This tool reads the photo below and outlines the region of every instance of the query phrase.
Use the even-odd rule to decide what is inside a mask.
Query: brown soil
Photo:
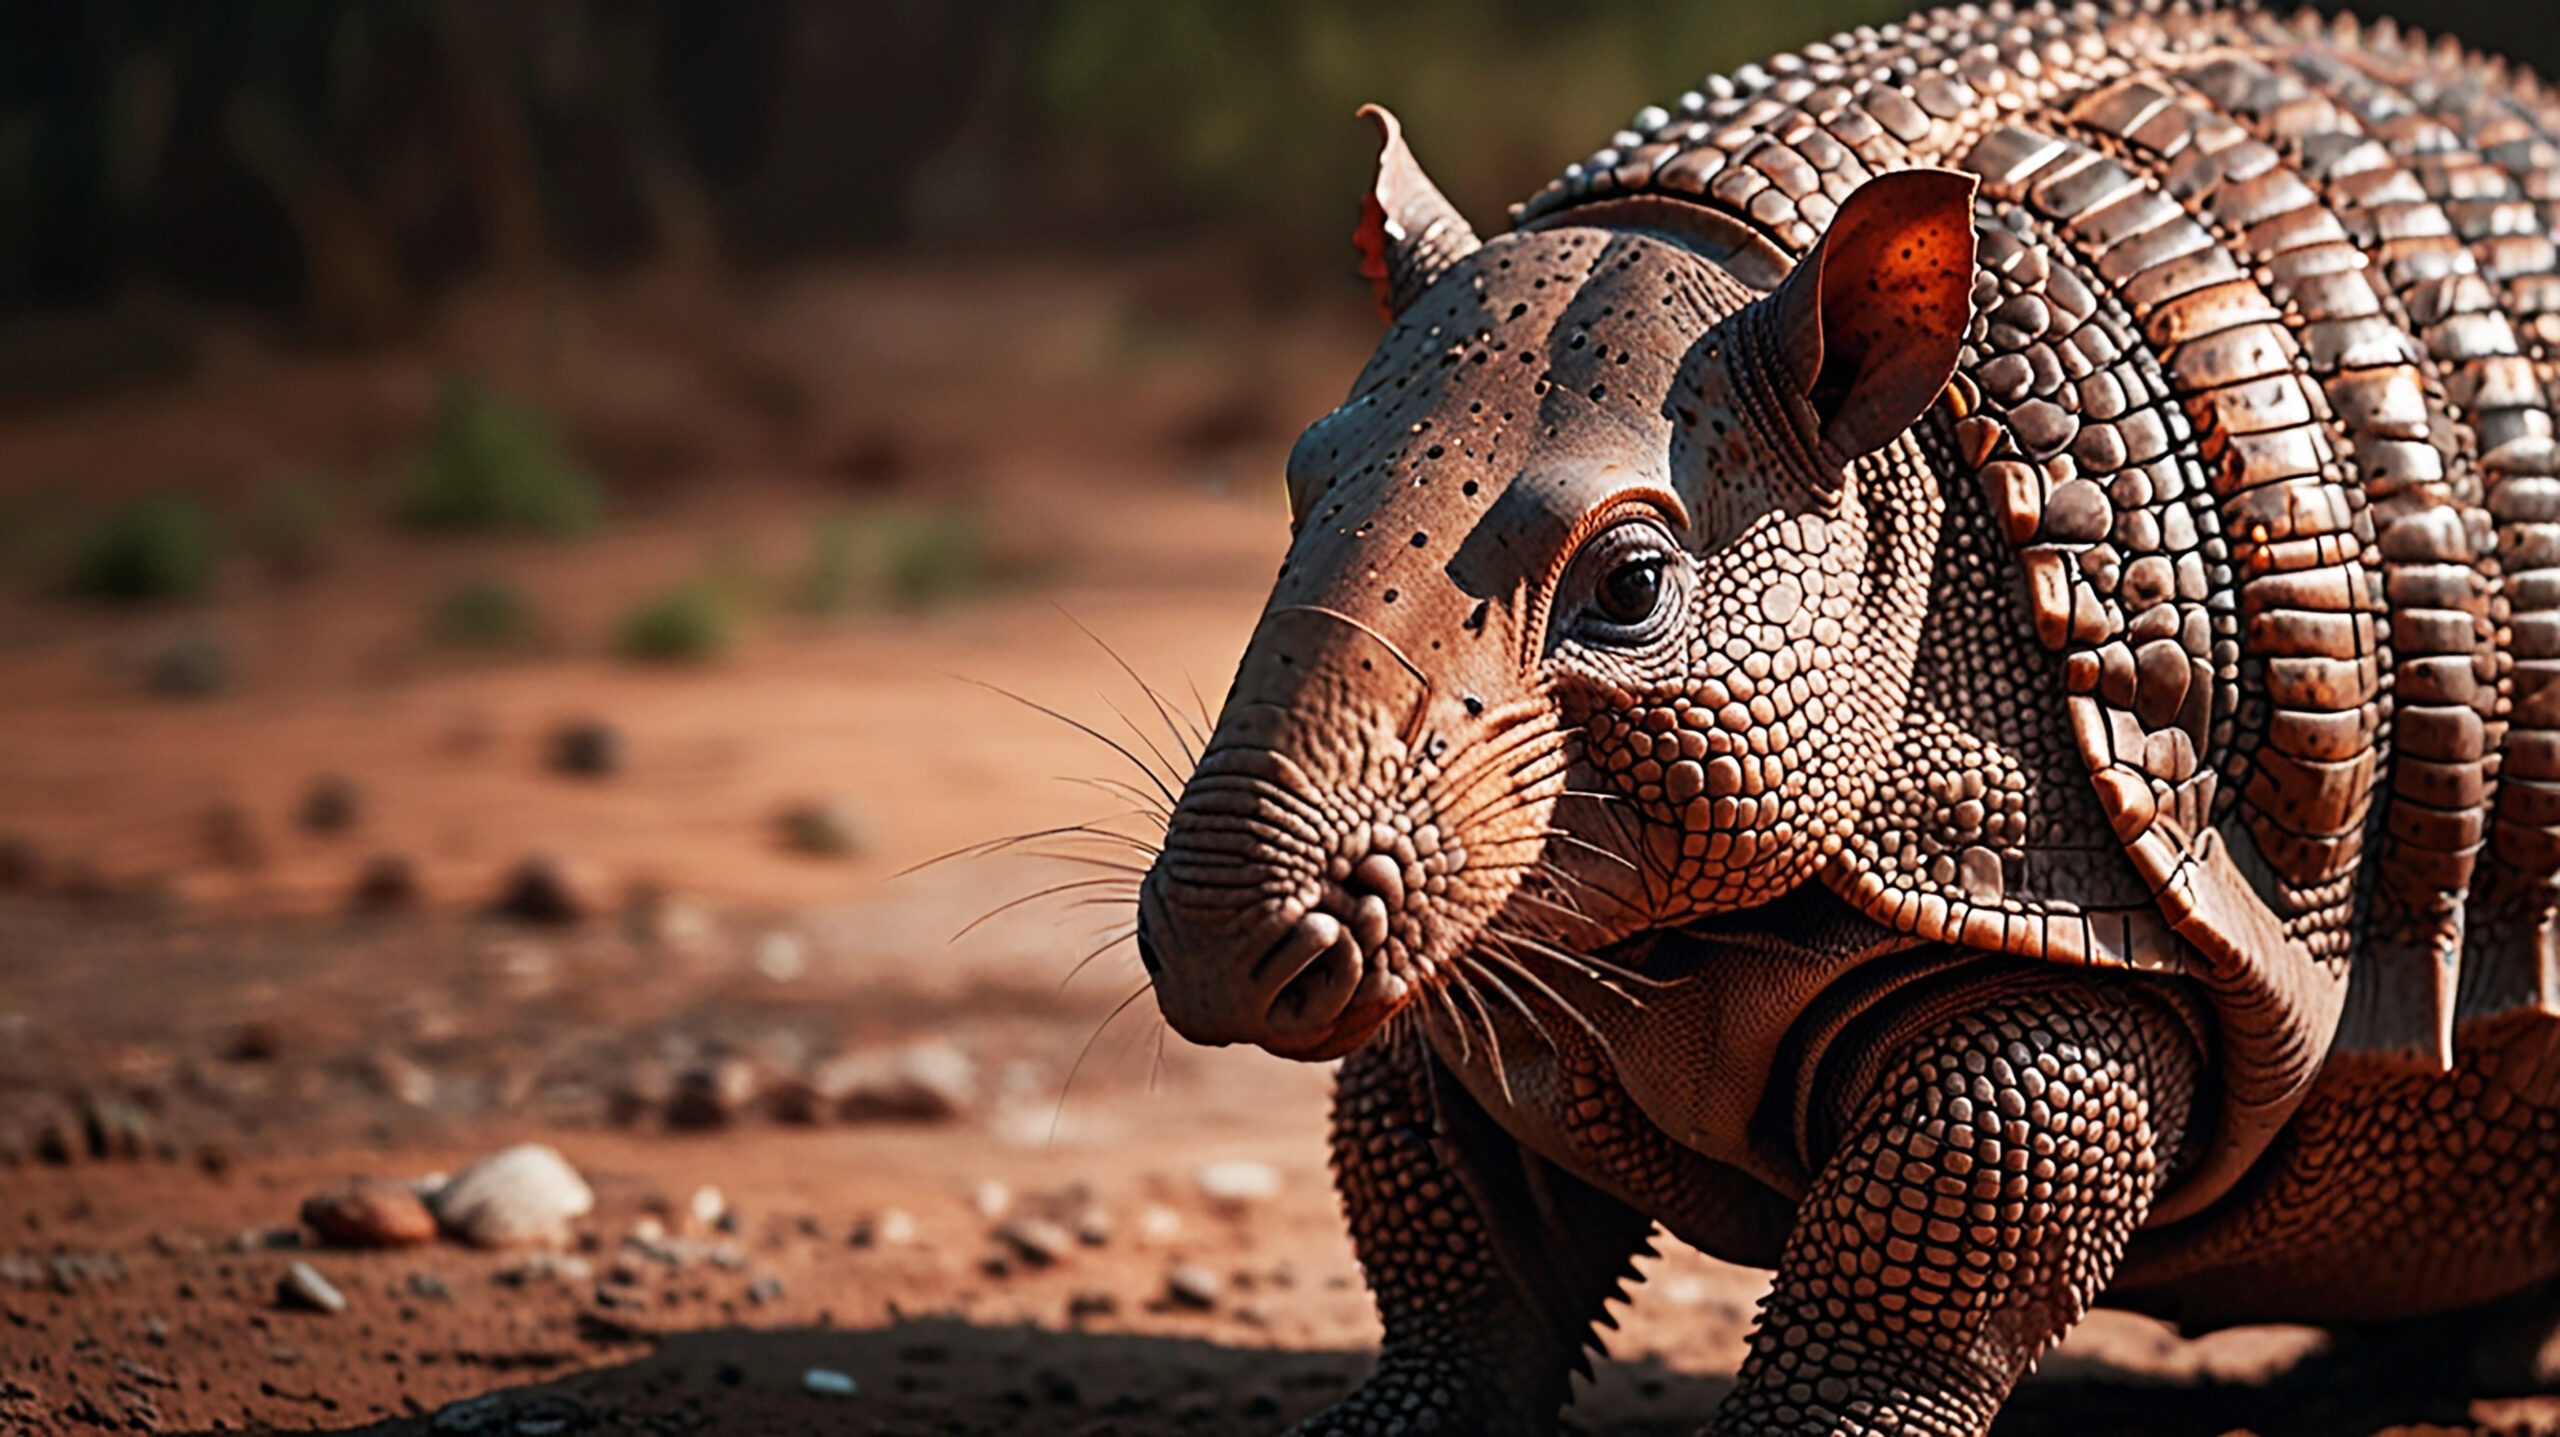
[[[427,350],[363,360],[295,358],[233,336],[185,387],[0,419],[0,470],[30,503],[184,484],[230,503],[278,464],[322,464],[380,488],[423,426],[438,368],[467,359],[544,398],[621,477],[622,507],[602,535],[572,543],[412,537],[357,512],[340,517],[318,575],[284,580],[237,561],[213,599],[181,610],[101,611],[52,595],[31,560],[0,600],[0,822],[38,862],[0,907],[0,1430],[337,1430],[1130,1434],[1276,1431],[1356,1382],[1377,1334],[1323,1172],[1324,1072],[1164,1040],[1124,947],[1071,974],[1117,918],[1067,892],[953,933],[1003,902],[1089,871],[1017,850],[902,872],[947,850],[1131,807],[1072,778],[1147,782],[1090,738],[981,686],[988,682],[1129,739],[1114,707],[1174,743],[1086,626],[1187,709],[1224,683],[1284,537],[1275,477],[1291,426],[1339,393],[1368,339],[1356,314],[1257,315],[1160,274],[906,269],[810,276],[737,300],[652,287],[531,304],[496,295],[459,305]],[[2182,1341],[2152,1322],[2102,1313],[2022,1389],[2003,1433],[2560,1432],[2560,1399],[2483,1403],[2402,1389],[2289,1328]],[[599,1203],[562,1259],[436,1245],[390,1253],[316,1249],[291,1230],[300,1199],[346,1173],[418,1177],[526,1138],[555,1143],[591,1180]],[[1712,1407],[1739,1359],[1762,1277],[1680,1249],[1656,1261],[1573,1420],[1600,1434],[1684,1433]],[[948,606],[814,619],[778,603],[821,515],[878,502],[966,505],[984,524],[992,576]],[[974,1058],[980,1095],[946,1121],[788,1125],[750,1098],[699,1132],[669,1126],[665,1090],[681,1072],[725,1060],[769,1087],[830,1053],[890,1048],[927,1035]],[[613,616],[634,599],[708,567],[761,596],[737,649],[698,669],[637,666],[605,651]],[[485,574],[512,576],[549,615],[549,645],[529,658],[462,660],[420,637],[435,597]],[[506,869],[540,849],[586,874],[584,920],[539,927],[484,915]],[[237,676],[211,699],[153,697],[137,673],[174,633],[218,632]],[[773,827],[783,805],[840,796],[862,814],[867,846],[852,858],[787,853]],[[1109,1230],[1039,1265],[999,1241],[990,1183],[1021,1211],[1104,1220]],[[618,728],[630,761],[606,778],[561,777],[542,762],[555,726],[592,717]],[[424,902],[383,915],[347,912],[360,868],[383,852],[412,862]],[[353,779],[364,805],[352,833],[302,832],[294,807],[320,773]],[[1225,1205],[1202,1195],[1196,1171],[1230,1157],[1269,1165],[1277,1194]],[[347,1296],[335,1316],[281,1306],[276,1284],[304,1259]],[[626,1239],[652,1224],[685,1244],[682,1263],[639,1256]],[[1206,1307],[1170,1295],[1176,1263],[1215,1276]],[[912,1218],[911,1241],[855,1243],[894,1209]],[[850,1396],[809,1390],[812,1368],[850,1376]],[[726,1199],[726,1226],[693,1216],[703,1187]]]

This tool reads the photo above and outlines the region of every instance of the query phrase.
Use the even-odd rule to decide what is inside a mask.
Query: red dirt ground
[[[296,357],[220,333],[185,387],[0,418],[0,496],[34,509],[178,483],[232,504],[286,464],[355,476],[320,574],[286,582],[235,561],[212,599],[180,610],[98,611],[54,595],[23,547],[0,586],[0,821],[40,862],[0,910],[0,1430],[293,1430],[1138,1434],[1276,1431],[1356,1382],[1377,1335],[1323,1173],[1323,1071],[1163,1041],[1123,949],[1070,976],[1115,916],[1059,895],[950,936],[989,908],[1084,871],[1016,852],[901,871],[954,848],[1127,807],[1072,778],[1141,779],[1089,738],[976,684],[986,681],[1113,731],[1146,703],[1079,623],[1187,707],[1224,684],[1284,538],[1276,475],[1291,429],[1336,396],[1369,342],[1356,313],[1256,314],[1164,273],[906,268],[813,275],[728,299],[643,283],[616,294],[475,297],[412,352],[354,360]],[[2004,1434],[2560,1433],[2560,1398],[2478,1403],[2400,1390],[2299,1330],[2242,1330],[2188,1343],[2149,1321],[2101,1313],[2020,1391]],[[605,532],[577,542],[415,538],[363,513],[424,427],[438,369],[465,360],[544,400],[624,478]],[[598,1194],[563,1260],[454,1246],[367,1253],[287,1245],[301,1198],[346,1173],[415,1178],[527,1138],[557,1144]],[[1762,1277],[1680,1249],[1658,1260],[1572,1420],[1613,1437],[1685,1433],[1712,1407],[1740,1356]],[[980,1095],[948,1121],[790,1126],[746,1102],[710,1131],[672,1131],[661,1115],[670,1076],[726,1058],[769,1084],[832,1052],[883,1049],[926,1035],[974,1059]],[[980,517],[996,572],[947,607],[811,619],[776,603],[822,514],[879,502],[962,504]],[[612,616],[637,597],[709,568],[752,597],[739,646],[701,668],[641,667],[606,652]],[[530,658],[462,660],[419,636],[435,596],[489,573],[521,583],[551,619],[552,644]],[[591,873],[585,921],[538,928],[481,915],[509,864],[539,849]],[[209,700],[150,696],[138,669],[174,633],[219,632],[237,677]],[[787,854],[772,831],[780,805],[840,795],[863,814],[868,846],[851,859]],[[1107,1219],[1105,1239],[1031,1266],[996,1238],[989,1183],[1022,1210]],[[593,716],[622,732],[630,762],[605,779],[559,777],[541,762],[553,726]],[[426,901],[388,916],[346,912],[358,868],[377,852],[411,859]],[[292,809],[318,773],[348,775],[365,797],[352,834],[302,833]],[[1194,1178],[1223,1158],[1268,1164],[1276,1194],[1221,1205]],[[306,1259],[348,1297],[336,1316],[279,1307],[277,1280]],[[629,1256],[648,1224],[697,1245],[682,1266]],[[1206,1308],[1168,1296],[1174,1263],[1215,1275]],[[913,1219],[911,1242],[854,1244],[893,1208]],[[221,805],[252,842],[209,850],[205,815]],[[732,1227],[704,1229],[691,1214],[702,1187],[724,1196]],[[850,1396],[807,1391],[809,1368],[851,1376]]]

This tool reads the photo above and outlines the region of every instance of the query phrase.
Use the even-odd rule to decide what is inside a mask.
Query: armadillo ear
[[[1371,103],[1357,113],[1378,123],[1382,144],[1376,179],[1362,206],[1362,217],[1353,239],[1361,255],[1360,273],[1370,280],[1382,317],[1390,321],[1430,284],[1481,243],[1469,225],[1427,177],[1406,146],[1398,119],[1383,107]]]
[[[1782,355],[1790,376],[1810,405],[1822,446],[1843,463],[1880,448],[1916,422],[1944,389],[1954,371],[1970,318],[1975,252],[1971,207],[1974,176],[1925,168],[1888,174],[1867,182],[1841,204],[1825,236],[1772,295]]]

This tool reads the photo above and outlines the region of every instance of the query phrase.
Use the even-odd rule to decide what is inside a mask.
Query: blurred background
[[[23,1276],[147,1333],[171,1284],[273,1307],[269,1268],[205,1277],[201,1253],[295,1247],[293,1192],[370,1151],[411,1173],[529,1134],[570,1148],[612,1220],[718,1227],[696,1184],[712,1166],[783,1235],[705,1309],[725,1321],[870,1320],[936,1303],[977,1320],[1130,1324],[1257,1344],[1359,1346],[1370,1330],[1320,1171],[1324,1073],[1166,1044],[1123,936],[1134,856],[1242,646],[1286,537],[1280,466],[1293,435],[1340,397],[1378,333],[1347,239],[1376,151],[1359,102],[1396,108],[1423,163],[1481,230],[1647,105],[1728,68],[1903,10],[1879,0],[7,0],[0,4],[0,1301]],[[1649,1350],[1708,1369],[1737,1358],[1755,1282],[1686,1254],[1681,1323]],[[557,1342],[570,1364],[597,1361],[600,1290],[562,1293],[519,1334],[464,1303],[424,1343]],[[2560,41],[2545,6],[2438,0],[2408,17],[2551,69]],[[207,1318],[201,1365],[233,1374],[217,1398],[144,1391],[161,1416],[276,1421],[295,1398],[245,1388],[225,1326]],[[59,1409],[64,1389],[25,1327],[0,1329],[0,1424]],[[148,1233],[166,1283],[98,1287],[61,1253],[140,1251]],[[1073,1263],[1000,1226],[1029,1212],[1107,1235]],[[908,1232],[906,1266],[844,1268],[847,1228]],[[396,1410],[380,1371],[335,1368],[349,1417]],[[1088,821],[1133,837],[997,841]],[[833,1264],[829,1287],[780,1281],[793,1263]],[[8,1242],[54,1265],[11,1269]]]

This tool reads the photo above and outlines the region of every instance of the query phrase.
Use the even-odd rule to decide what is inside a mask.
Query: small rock
[[[1149,1246],[1161,1246],[1171,1243],[1182,1231],[1182,1221],[1180,1215],[1172,1209],[1159,1204],[1149,1204],[1141,1210],[1137,1224],[1140,1240]]]
[[[743,1058],[722,1058],[688,1069],[676,1078],[664,1115],[669,1126],[683,1129],[704,1130],[725,1127],[753,1103],[757,1087],[756,1069]]]
[[[350,1177],[308,1198],[301,1207],[301,1220],[328,1242],[348,1247],[379,1248],[410,1246],[433,1241],[438,1231],[435,1215],[408,1184],[372,1177]]]
[[[444,1230],[476,1246],[491,1248],[559,1244],[567,1240],[569,1221],[593,1208],[593,1192],[559,1153],[544,1144],[526,1144],[501,1151],[466,1168],[436,1193],[432,1207]]]
[[[857,1222],[851,1234],[851,1244],[857,1248],[907,1246],[916,1241],[918,1231],[913,1217],[902,1208],[886,1208],[876,1215]]]
[[[815,1367],[805,1370],[802,1376],[802,1385],[805,1390],[817,1395],[834,1396],[852,1396],[857,1390],[857,1383],[852,1377],[839,1371]]]
[[[577,924],[605,908],[601,878],[591,867],[551,854],[538,853],[522,859],[504,880],[492,909],[497,915],[525,922],[558,925]]]
[[[778,930],[764,934],[757,940],[754,950],[754,964],[761,975],[776,983],[789,983],[804,975],[807,969],[807,946],[799,936],[791,932]]]
[[[361,791],[350,779],[338,774],[322,774],[314,777],[307,787],[297,811],[297,821],[306,832],[328,835],[343,833],[355,827],[361,819],[364,805]]]
[[[259,832],[254,816],[242,805],[223,801],[205,812],[201,834],[206,855],[216,864],[238,870],[252,870],[262,867],[269,857],[267,845]]]
[[[511,1287],[523,1287],[539,1282],[582,1283],[592,1276],[592,1265],[580,1256],[545,1251],[533,1253],[496,1271],[492,1276],[495,1281]]]
[[[349,1304],[343,1293],[306,1262],[297,1260],[290,1265],[279,1282],[277,1294],[278,1305],[330,1314],[344,1313]]]
[[[1109,1291],[1095,1290],[1083,1290],[1072,1294],[1068,1302],[1067,1315],[1071,1322],[1111,1316],[1117,1312],[1116,1298]]]
[[[423,1109],[433,1106],[437,1089],[435,1077],[428,1069],[396,1051],[386,1048],[369,1055],[366,1066],[372,1079],[383,1092],[406,1106]]]
[[[777,827],[785,846],[796,852],[817,857],[844,857],[858,854],[866,848],[866,827],[860,815],[848,801],[838,798],[793,804],[777,814]]]
[[[763,1306],[778,1302],[784,1297],[784,1288],[780,1278],[770,1275],[764,1275],[753,1280],[748,1286],[746,1294],[751,1305]]]
[[[613,1083],[608,1096],[608,1113],[615,1123],[628,1126],[651,1116],[662,1115],[675,1093],[675,1074],[666,1064],[645,1058],[633,1061]]]
[[[987,1179],[977,1185],[972,1194],[972,1205],[982,1218],[991,1221],[1001,1218],[1012,1204],[1011,1190],[999,1180]]]
[[[154,693],[174,697],[206,697],[219,692],[231,682],[231,667],[227,650],[215,635],[199,632],[174,638],[151,656],[145,672],[146,687]]]
[[[635,943],[687,954],[705,950],[715,933],[711,915],[701,904],[673,895],[659,885],[644,882],[627,891],[622,921],[626,935]]]
[[[1176,1262],[1166,1269],[1166,1295],[1173,1305],[1199,1310],[1213,1309],[1218,1301],[1221,1284],[1216,1273],[1197,1264]]]
[[[450,1290],[441,1278],[431,1273],[411,1273],[406,1280],[406,1289],[411,1295],[425,1300],[444,1301],[452,1300]]]
[[[554,731],[550,739],[549,762],[554,772],[581,777],[605,777],[621,772],[625,758],[623,736],[613,725],[600,720],[586,720],[567,724]]]
[[[713,1226],[729,1213],[729,1209],[725,1197],[716,1186],[704,1185],[696,1189],[689,1200],[688,1209],[695,1224],[707,1228]]]
[[[361,914],[383,914],[416,908],[422,899],[422,885],[414,862],[406,854],[385,851],[365,859],[350,893],[350,909]]]
[[[547,1437],[596,1426],[597,1415],[576,1399],[562,1394],[516,1389],[453,1402],[436,1410],[430,1421],[430,1430],[441,1437]]]
[[[1051,1266],[1064,1259],[1073,1247],[1074,1238],[1065,1228],[1047,1219],[1034,1216],[1022,1216],[999,1227],[996,1235],[1026,1262],[1033,1266]]]
[[[976,1065],[967,1053],[949,1042],[925,1041],[886,1055],[858,1059],[836,1109],[847,1120],[948,1121],[965,1113],[977,1100]]]
[[[284,1046],[284,1034],[281,1024],[269,1019],[253,1019],[237,1029],[222,1055],[232,1062],[264,1062],[276,1058]]]
[[[1195,1184],[1203,1196],[1216,1203],[1238,1205],[1271,1198],[1279,1194],[1281,1182],[1278,1172],[1267,1164],[1246,1160],[1230,1160],[1203,1165],[1195,1174]]]
[[[609,1309],[636,1312],[645,1311],[648,1306],[647,1300],[637,1294],[626,1292],[614,1287],[600,1287],[593,1293],[593,1299],[598,1306]]]
[[[1113,1233],[1113,1223],[1108,1213],[1099,1209],[1089,1208],[1078,1216],[1076,1234],[1077,1241],[1085,1246],[1097,1248],[1107,1246]]]
[[[152,1146],[152,1127],[150,1115],[138,1103],[119,1097],[99,1095],[90,1097],[82,1106],[83,1135],[90,1155],[98,1159],[140,1159]]]

